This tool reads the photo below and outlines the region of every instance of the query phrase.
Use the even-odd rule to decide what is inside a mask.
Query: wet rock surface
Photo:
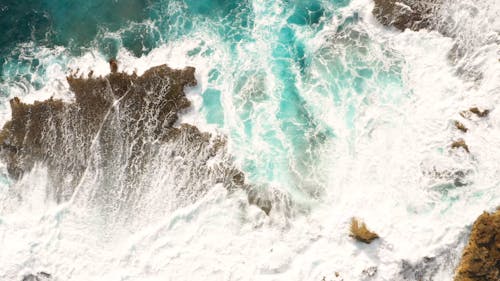
[[[370,231],[367,227],[365,223],[356,218],[352,218],[351,221],[350,232],[350,236],[359,241],[364,243],[369,244],[376,239],[380,238],[379,237],[375,232]]]
[[[483,281],[500,280],[500,209],[493,213],[484,213],[474,222],[468,244],[463,251],[462,258],[456,272],[454,281]]]
[[[399,0],[401,1],[393,0],[375,0],[375,5],[372,12],[379,22],[387,26],[393,26],[400,30],[410,29],[415,31],[426,28],[433,28],[433,23],[432,16],[434,15],[442,0]]]
[[[71,197],[76,187],[87,181],[98,179],[88,185],[94,186],[100,182],[108,188],[115,186],[119,191],[116,195],[125,201],[141,195],[138,186],[154,185],[152,172],[159,172],[165,165],[176,172],[169,181],[179,190],[172,191],[186,203],[194,201],[206,192],[208,188],[218,183],[230,190],[238,188],[250,190],[250,186],[245,183],[244,174],[233,166],[223,138],[199,131],[196,127],[186,124],[175,126],[180,113],[191,106],[183,91],[185,87],[197,85],[192,66],[179,71],[164,65],[153,67],[140,76],[117,71],[117,61],[110,61],[111,73],[104,77],[70,75],[67,80],[74,95],[74,102],[50,99],[27,104],[14,97],[10,102],[13,117],[4,126],[0,134],[1,155],[6,164],[11,177],[19,179],[39,162],[48,167],[49,178],[56,201],[64,201]],[[252,193],[248,199],[269,214],[271,207],[269,201]],[[96,195],[108,196],[105,191],[96,190]],[[89,174],[96,175],[90,180]],[[193,190],[194,186],[202,190]]]
[[[399,276],[393,280],[414,281],[430,281],[439,280],[438,276],[443,276],[443,271],[445,275],[449,275],[449,269],[455,267],[460,258],[457,249],[462,248],[466,241],[467,232],[463,231],[455,242],[449,245],[444,249],[440,250],[436,254],[423,257],[413,263],[407,260],[403,260],[400,265],[400,269]]]

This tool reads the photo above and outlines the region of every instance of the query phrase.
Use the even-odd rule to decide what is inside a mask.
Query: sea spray
[[[434,19],[436,30],[402,31],[380,25],[372,14],[374,2],[364,0],[342,1],[253,1],[151,1],[127,20],[103,25],[84,40],[53,43],[25,38],[8,46],[2,65],[1,80],[3,121],[10,117],[7,101],[16,96],[28,104],[52,96],[70,101],[74,98],[65,77],[74,70],[85,77],[92,70],[96,77],[109,73],[107,61],[115,56],[124,72],[141,75],[149,68],[167,63],[174,68],[195,67],[198,86],[188,91],[193,107],[179,117],[204,131],[227,136],[228,154],[223,158],[245,173],[245,180],[287,202],[286,208],[272,210],[269,215],[250,203],[244,190],[229,191],[219,184],[209,185],[200,178],[194,180],[185,174],[198,154],[191,151],[187,161],[156,161],[140,178],[153,182],[148,188],[139,188],[144,199],[122,214],[118,205],[106,205],[127,223],[117,223],[116,216],[104,216],[99,208],[88,208],[83,204],[58,205],[45,194],[52,189],[46,166],[38,165],[18,181],[9,178],[4,166],[1,193],[0,234],[2,242],[0,277],[21,281],[23,276],[47,271],[53,278],[79,280],[156,280],[160,279],[259,280],[335,280],[339,278],[354,280],[402,280],[419,276],[448,281],[453,274],[468,227],[483,210],[498,204],[498,115],[494,105],[498,104],[498,5],[494,0],[465,3],[445,0]],[[350,217],[360,217],[382,238],[365,247],[357,244],[348,237]],[[170,201],[171,193],[186,179],[190,188],[207,190],[200,198]],[[99,187],[126,175],[123,171],[110,169],[109,177],[100,176],[86,182]],[[459,113],[474,106],[491,111],[487,118],[464,119]],[[451,148],[452,142],[463,138],[471,153]],[[455,128],[454,121],[461,121],[468,129],[467,134]],[[118,197],[99,189],[111,204]],[[367,277],[364,273],[376,267],[376,275]],[[169,149],[183,149],[179,142]]]

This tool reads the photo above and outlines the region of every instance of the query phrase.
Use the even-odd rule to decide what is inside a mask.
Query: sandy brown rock
[[[410,29],[413,30],[417,30],[425,28],[431,28],[433,24],[432,17],[442,0],[374,0],[375,4],[372,13],[382,25],[393,26],[400,30]]]
[[[365,223],[356,218],[352,218],[351,220],[350,231],[350,236],[359,241],[365,243],[369,244],[370,243],[374,240],[380,238],[377,234],[373,232],[368,229]]]
[[[483,213],[474,223],[468,244],[464,250],[461,261],[457,269],[454,281],[485,281],[500,280],[500,209],[493,213]]]
[[[9,174],[14,178],[19,178],[32,169],[36,163],[42,163],[48,168],[50,184],[54,189],[54,196],[57,201],[68,200],[86,172],[94,173],[98,179],[93,185],[102,184],[104,188],[117,188],[117,197],[123,197],[124,202],[141,194],[136,190],[138,186],[154,185],[154,173],[163,168],[154,165],[158,162],[175,166],[177,173],[173,176],[171,184],[178,189],[174,192],[178,197],[176,201],[192,202],[207,192],[208,188],[218,183],[230,190],[237,188],[249,190],[250,186],[246,184],[244,174],[234,167],[226,148],[225,140],[200,131],[194,126],[186,124],[174,127],[180,113],[191,106],[184,92],[184,87],[196,85],[193,67],[188,67],[182,70],[172,69],[165,65],[153,67],[140,76],[117,71],[117,62],[110,62],[111,73],[104,77],[70,75],[67,80],[74,95],[74,103],[53,99],[27,104],[17,98],[11,99],[12,118],[4,126],[0,133],[1,156],[7,164]],[[249,192],[249,202],[259,206],[268,214],[271,209],[269,201]],[[96,192],[98,196],[105,198],[109,195]],[[215,159],[212,165],[206,165],[210,159]],[[200,190],[192,190],[195,186]]]
[[[464,142],[466,141],[462,139],[459,139],[459,140],[452,142],[451,147],[452,149],[456,149],[460,148],[464,149],[467,153],[470,153],[468,145]]]
[[[458,121],[456,121],[454,122],[455,128],[456,128],[461,131],[465,133],[468,131],[468,128],[462,123]]]
[[[469,109],[469,111],[479,117],[487,117],[489,113],[489,109],[481,110],[480,109],[476,107],[473,107]]]
[[[481,110],[477,107],[472,107],[467,110],[461,111],[460,114],[463,118],[470,119],[474,115],[480,118],[484,118],[488,116],[490,112],[491,111],[487,109]]]

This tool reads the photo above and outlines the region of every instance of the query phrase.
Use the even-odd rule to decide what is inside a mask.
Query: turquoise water
[[[192,0],[176,1],[130,0],[74,2],[45,0],[36,3],[29,1],[7,1],[0,5],[0,29],[7,31],[0,41],[0,90],[4,97],[9,96],[12,88],[21,85],[26,88],[41,89],[47,80],[47,66],[56,64],[65,69],[71,58],[93,51],[106,59],[116,57],[120,50],[126,50],[138,57],[146,55],[159,46],[190,39],[198,42],[198,47],[185,49],[185,56],[194,61],[201,59],[210,62],[207,84],[203,85],[201,113],[206,122],[226,131],[238,151],[235,155],[251,182],[267,185],[287,186],[288,191],[298,197],[318,197],[325,185],[325,175],[312,176],[321,158],[322,147],[336,138],[338,129],[317,115],[327,106],[343,117],[345,127],[352,132],[350,137],[354,140],[359,129],[355,125],[358,114],[374,99],[386,103],[397,103],[409,93],[402,93],[401,61],[382,46],[372,41],[359,24],[360,19],[357,13],[342,11],[350,2],[345,0],[281,1],[252,1]],[[328,104],[321,104],[313,96],[325,97]],[[216,55],[221,53],[225,55],[223,61]],[[234,110],[228,111],[228,104],[234,105]],[[383,53],[375,58],[373,52]],[[332,22],[338,22],[332,31]]]

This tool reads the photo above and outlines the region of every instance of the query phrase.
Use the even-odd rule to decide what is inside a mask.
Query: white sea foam
[[[373,43],[370,56],[388,61],[382,51],[389,50],[395,54],[388,64],[401,64],[404,96],[388,99],[400,90],[391,86],[371,92],[368,107],[354,99],[345,99],[339,104],[319,93],[320,85],[297,84],[317,120],[334,129],[336,137],[321,146],[312,173],[302,175],[316,181],[323,191],[321,198],[294,198],[312,203],[308,211],[286,219],[273,211],[269,217],[256,207],[249,205],[243,190],[229,195],[221,186],[215,186],[201,199],[189,206],[177,209],[139,230],[107,225],[95,210],[75,204],[59,206],[45,198],[46,172],[43,167],[37,167],[21,181],[12,185],[1,182],[0,235],[0,279],[21,280],[24,274],[42,271],[49,272],[58,280],[322,280],[398,280],[402,260],[417,262],[427,256],[433,256],[458,244],[467,227],[482,211],[500,205],[499,169],[497,164],[500,156],[500,113],[495,108],[500,101],[500,65],[498,61],[498,41],[488,39],[479,45],[470,46],[470,55],[456,65],[450,63],[448,53],[456,41],[467,37],[477,24],[492,29],[488,36],[497,36],[500,6],[494,1],[479,1],[475,4],[483,18],[455,29],[461,37],[445,37],[436,31],[398,32],[379,26],[371,15],[372,5],[365,0],[356,0],[343,10],[347,16],[356,10],[361,14],[360,30],[369,35]],[[262,133],[246,140],[240,114],[246,97],[263,91],[267,99],[255,104],[251,115],[256,133],[278,130],[279,124],[275,117],[279,97],[268,91],[275,88],[268,56],[271,46],[265,41],[275,36],[266,26],[281,12],[279,2],[253,1],[257,13],[264,13],[256,21],[256,36],[263,40],[238,46],[239,62],[229,55],[228,47],[203,31],[192,39],[184,39],[166,44],[139,59],[122,49],[117,56],[121,70],[141,74],[150,67],[166,63],[176,68],[194,65],[199,85],[187,92],[194,106],[180,121],[194,124],[207,131],[221,131],[228,135],[231,151],[240,166],[247,160],[266,161],[276,148],[265,142]],[[23,100],[43,99],[54,94],[68,97],[67,70],[55,61],[48,71],[49,82],[40,90],[29,88],[11,94],[23,96]],[[223,129],[208,124],[203,116],[202,93],[211,85],[220,88],[225,121]],[[98,76],[109,72],[107,60],[94,52],[75,58],[68,58],[66,67],[87,73],[91,70]],[[360,217],[383,238],[370,245],[359,245],[348,236],[349,222],[352,216]],[[435,172],[463,171],[470,184],[462,187],[439,189],[447,181],[431,175]],[[307,52],[314,54],[326,46],[340,21],[335,21],[306,45]],[[236,94],[238,71],[253,70],[257,64],[264,77],[255,76]],[[472,106],[493,109],[488,118],[463,119],[458,113]],[[460,67],[481,73],[482,80],[471,80],[456,73]],[[346,109],[352,101],[359,106],[352,124],[346,125]],[[472,153],[450,149],[450,143],[463,137]],[[202,49],[215,48],[212,56],[189,56],[187,52],[201,45]],[[444,265],[434,280],[450,280],[454,265]],[[317,60],[318,68],[310,71],[311,78],[327,76],[319,65],[329,62]],[[453,120],[460,120],[470,129],[466,135],[453,128]],[[361,272],[372,266],[377,266],[377,274],[370,279]],[[209,73],[215,67],[223,78],[209,82]],[[278,180],[269,184],[286,190],[287,186]],[[278,139],[288,145],[289,140],[278,131]],[[150,196],[167,196],[163,188]],[[458,255],[461,248],[455,248],[449,255]]]

